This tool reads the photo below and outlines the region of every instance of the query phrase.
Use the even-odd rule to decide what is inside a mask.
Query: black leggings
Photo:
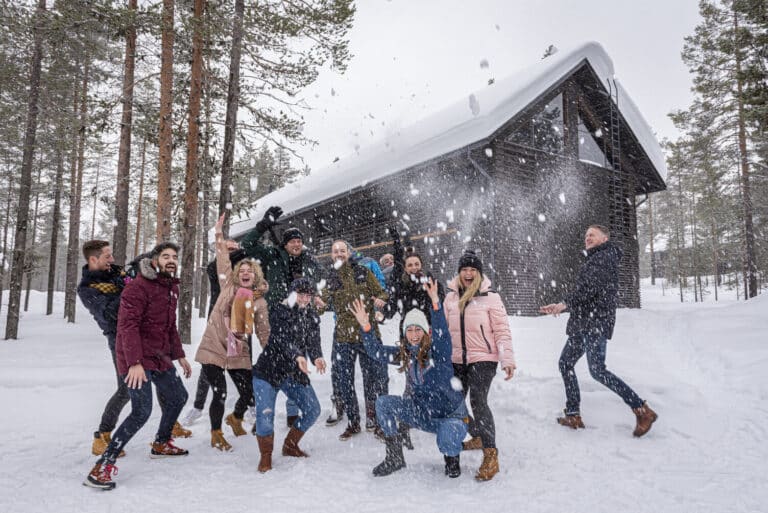
[[[197,388],[194,403],[194,409],[203,410],[205,405],[210,386],[205,377],[205,373],[201,371],[197,384]],[[253,355],[252,340],[252,335],[247,335],[247,341],[249,349],[249,354]],[[249,406],[254,406],[253,395],[252,398],[248,405]]]
[[[220,430],[224,413],[227,393],[227,386],[223,368],[212,364],[202,364],[202,371],[205,375],[205,379],[210,385],[213,393],[213,397],[209,411],[211,426],[211,430]],[[234,412],[235,417],[242,419],[244,414],[253,398],[252,378],[251,369],[228,369],[228,372],[239,393],[239,397],[235,405]]]
[[[480,436],[484,448],[495,448],[495,425],[493,416],[487,400],[491,383],[497,371],[498,362],[478,362],[467,365],[453,364],[455,376],[460,379],[465,397],[469,392],[471,409],[474,417],[471,421],[469,427],[469,433],[473,436]]]

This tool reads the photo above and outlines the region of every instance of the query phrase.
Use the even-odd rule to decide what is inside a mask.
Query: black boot
[[[460,456],[444,456],[445,464],[445,473],[448,477],[452,478],[456,478],[460,476],[461,472],[460,465]]]
[[[413,450],[414,448],[411,440],[410,433],[410,425],[401,422],[398,427],[398,433],[401,439],[403,446],[409,450]]]
[[[403,454],[402,442],[398,435],[385,438],[386,446],[386,455],[384,461],[378,465],[373,470],[373,475],[379,477],[390,475],[394,472],[406,467]]]

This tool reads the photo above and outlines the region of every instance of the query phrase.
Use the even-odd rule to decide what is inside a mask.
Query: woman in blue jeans
[[[311,304],[315,289],[314,283],[308,278],[298,278],[291,283],[289,297],[270,311],[271,332],[266,346],[253,367],[253,385],[256,414],[256,434],[261,456],[258,469],[262,473],[271,470],[274,439],[274,411],[277,392],[281,391],[297,405],[300,414],[291,427],[282,447],[282,456],[301,457],[309,456],[297,444],[320,415],[320,405],[308,377],[307,359],[312,361],[320,374],[325,372],[326,364],[323,358],[320,341],[319,318]]]
[[[405,467],[402,444],[398,432],[398,422],[404,422],[414,428],[437,434],[437,447],[444,456],[446,475],[453,478],[460,476],[460,455],[463,440],[467,432],[467,426],[464,419],[468,415],[462,392],[454,388],[451,383],[454,375],[451,360],[451,340],[443,308],[439,301],[437,284],[431,280],[424,286],[432,303],[431,319],[432,331],[423,311],[414,308],[406,314],[402,327],[405,340],[398,346],[384,346],[372,331],[363,302],[357,299],[351,308],[361,329],[364,344],[369,357],[384,363],[400,365],[399,371],[406,373],[407,391],[404,396],[382,395],[376,402],[377,420],[384,434],[386,443],[386,458],[372,470],[375,476],[385,476]]]

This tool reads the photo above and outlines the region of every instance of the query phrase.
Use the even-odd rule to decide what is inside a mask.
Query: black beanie
[[[290,291],[292,292],[310,294],[316,294],[316,288],[314,283],[309,277],[303,277],[293,280],[290,286]]]
[[[285,246],[290,240],[298,238],[303,241],[303,235],[299,228],[291,227],[287,229],[282,233],[282,245]]]
[[[459,260],[458,267],[458,271],[465,267],[469,267],[474,268],[481,274],[483,273],[483,267],[481,259],[477,256],[475,252],[471,250],[465,250],[464,254],[463,254]]]

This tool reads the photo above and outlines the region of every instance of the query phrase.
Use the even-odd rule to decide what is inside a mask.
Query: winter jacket
[[[176,325],[176,317],[179,280],[157,272],[153,267],[150,259],[143,259],[139,264],[139,275],[125,287],[121,297],[118,319],[116,348],[118,371],[120,375],[126,375],[130,366],[141,364],[145,370],[165,371],[173,368],[173,361],[185,356]]]
[[[360,252],[356,252],[351,258],[352,262],[363,266],[369,269],[374,275],[383,289],[386,289],[387,283],[386,278],[379,265],[375,260],[369,257],[364,257]]]
[[[463,313],[459,309],[459,277],[455,277],[448,285],[449,290],[445,300],[445,308],[452,339],[453,348],[452,359],[453,363],[465,365],[482,361],[501,362],[502,368],[515,364],[507,312],[499,294],[492,290],[490,280],[484,276],[478,294],[467,304]],[[500,355],[500,348],[504,351]]]
[[[333,268],[328,272],[326,287],[322,290],[321,299],[332,307],[336,315],[336,324],[334,334],[335,342],[354,343],[362,342],[358,323],[350,310],[352,304],[354,300],[362,297],[367,304],[375,297],[386,301],[388,297],[371,271],[365,267],[354,263],[347,262],[337,269]],[[369,308],[369,319],[377,337],[380,337],[377,323],[374,317],[374,308]]]
[[[451,360],[451,337],[446,320],[443,305],[431,312],[431,334],[432,344],[426,368],[422,368],[417,359],[418,346],[409,346],[410,360],[408,367],[406,388],[420,415],[426,418],[445,418],[458,409],[464,401],[461,389],[456,390],[451,383],[454,376],[453,366]],[[399,365],[399,346],[384,346],[371,329],[367,332],[360,329],[367,355],[380,362]]]
[[[304,356],[311,364],[318,358],[323,358],[320,338],[319,317],[312,306],[301,309],[298,305],[290,306],[284,301],[271,309],[269,318],[271,327],[270,336],[266,346],[253,366],[253,376],[268,382],[275,387],[279,387],[281,383],[290,377],[302,384],[309,385],[309,377],[300,370],[296,361],[297,356]]]
[[[103,271],[90,271],[86,264],[82,269],[82,277],[77,289],[78,296],[94,318],[108,340],[110,348],[114,348],[115,340],[117,331],[118,313],[120,302],[120,296],[125,286],[124,278],[125,274],[120,266],[112,264],[109,270]]]
[[[227,356],[227,337],[231,328],[230,321],[233,302],[239,286],[234,282],[232,268],[223,237],[219,235],[217,239],[217,274],[221,291],[211,313],[197,352],[194,360],[202,364],[212,364],[225,369],[249,369],[251,365],[251,356],[247,343],[241,343],[239,354],[235,356]],[[260,342],[265,343],[269,339],[270,329],[268,319],[267,304],[259,288],[260,284],[255,284],[257,289],[253,291],[252,305],[248,310],[253,310],[254,324],[255,330]]]
[[[615,315],[618,304],[619,272],[619,263],[623,253],[620,247],[609,240],[604,243],[586,251],[587,258],[579,271],[575,286],[571,292],[566,295],[563,301],[570,312],[567,328],[568,336],[579,334],[596,334],[604,336],[608,339],[612,338],[615,321]]]
[[[260,262],[265,278],[269,285],[269,290],[265,296],[266,301],[271,309],[285,299],[288,295],[290,285],[295,278],[302,277],[308,277],[317,283],[322,279],[322,268],[316,259],[306,249],[297,257],[290,256],[283,247],[266,246],[260,241],[264,232],[255,228],[247,233],[240,243],[247,256],[254,258]]]
[[[399,334],[402,334],[402,325],[406,314],[412,309],[417,308],[421,310],[429,322],[432,310],[431,300],[428,294],[424,289],[423,283],[408,273],[403,272],[399,275],[394,274],[403,268],[401,267],[392,272],[391,286],[389,290],[390,295],[385,308],[384,313],[386,318],[392,318],[395,314],[399,312],[401,316]],[[445,291],[443,285],[438,281],[438,296],[441,303],[445,300]],[[436,281],[432,274],[428,272],[423,275],[426,278],[431,278]]]
[[[206,267],[206,272],[209,280],[210,290],[210,296],[208,313],[208,317],[210,317],[221,290],[219,275],[220,274],[217,270],[217,259],[213,259]],[[232,266],[232,267],[242,259],[247,258],[245,253],[242,249],[238,249],[229,253],[229,260]]]

